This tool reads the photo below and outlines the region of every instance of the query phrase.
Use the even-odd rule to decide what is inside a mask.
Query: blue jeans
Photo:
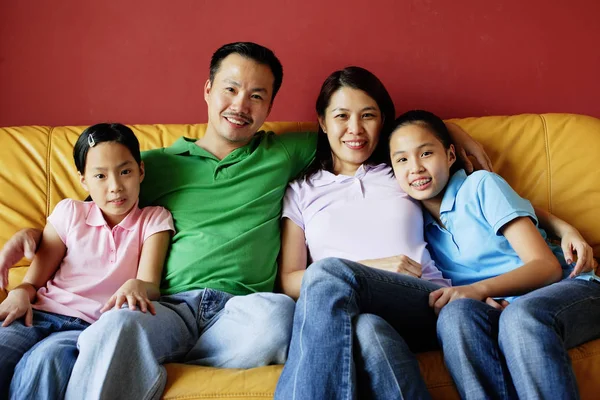
[[[156,315],[123,309],[106,312],[100,319],[81,335],[78,342],[80,353],[73,370],[66,394],[67,399],[159,399],[166,383],[166,372],[163,363],[178,362],[225,368],[250,368],[269,364],[285,362],[290,338],[295,301],[285,295],[269,293],[257,293],[244,296],[237,296],[210,289],[201,289],[163,297],[155,303]]]
[[[33,327],[26,327],[21,320],[16,321],[7,327],[0,327],[0,399],[8,398],[10,390],[10,398],[21,399],[58,399],[63,397],[65,392],[70,375],[78,353],[76,344],[79,334],[90,325],[81,319],[37,310],[33,310]]]
[[[430,398],[413,352],[437,348],[435,329],[436,317],[428,302],[429,293],[439,288],[437,284],[404,275],[379,270],[346,260],[327,258],[312,264],[305,273],[302,284],[300,297],[296,305],[289,355],[276,389],[275,398],[285,400],[306,400],[371,398],[375,399]]]
[[[462,398],[511,398],[538,399],[558,398],[563,399],[579,399],[578,388],[567,351],[571,348],[600,337],[600,283],[575,279],[567,279],[520,297],[500,313],[481,302],[465,299],[454,301],[443,308],[438,321],[438,334],[444,351],[445,361],[456,383]]]

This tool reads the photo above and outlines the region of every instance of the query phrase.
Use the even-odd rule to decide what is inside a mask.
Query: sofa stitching
[[[548,187],[548,211],[552,214],[552,190],[551,171],[550,154],[548,129],[547,122],[543,114],[539,114],[542,122],[544,133],[544,142],[546,154],[547,173]]]
[[[249,392],[237,393],[225,393],[219,392],[221,393],[207,394],[188,395],[184,395],[169,397],[164,397],[163,400],[174,399],[190,399],[213,398],[223,398],[224,396],[231,397],[249,398],[249,396],[254,397],[258,397],[265,398],[263,397],[271,398],[274,396],[274,392],[253,393]]]
[[[46,213],[45,217],[48,218],[50,211],[51,187],[50,181],[51,173],[50,175],[51,160],[52,142],[52,138],[54,127],[50,127],[50,130],[48,134],[47,156],[46,157],[46,181],[47,179],[46,186]]]

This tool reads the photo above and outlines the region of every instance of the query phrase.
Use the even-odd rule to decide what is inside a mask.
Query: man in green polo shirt
[[[80,353],[66,391],[66,398],[82,399],[109,398],[159,398],[164,388],[167,375],[161,363],[182,361],[219,367],[246,368],[285,361],[291,331],[294,303],[288,296],[272,293],[277,268],[276,259],[279,249],[279,222],[282,200],[287,183],[307,167],[313,158],[316,145],[316,135],[308,133],[277,135],[258,131],[270,112],[274,98],[281,85],[283,72],[280,62],[270,50],[254,43],[232,43],[219,48],[213,55],[204,94],[208,109],[208,124],[205,136],[198,140],[182,138],[170,147],[148,151],[143,154],[146,172],[140,196],[140,205],[161,205],[172,212],[176,230],[166,264],[161,289],[163,296],[155,303],[156,315],[123,309],[109,311],[79,336]],[[32,256],[40,232],[30,229],[17,233],[0,253],[0,274],[25,255]],[[64,380],[69,378],[70,369],[48,359],[48,365],[39,367],[45,379]]]

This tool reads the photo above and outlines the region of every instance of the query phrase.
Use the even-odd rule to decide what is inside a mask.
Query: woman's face
[[[325,111],[324,118],[319,118],[319,122],[323,130],[327,135],[332,152],[334,174],[353,175],[359,167],[371,156],[377,145],[383,122],[380,110],[375,100],[364,91],[347,87],[341,87],[331,96],[329,104]]]

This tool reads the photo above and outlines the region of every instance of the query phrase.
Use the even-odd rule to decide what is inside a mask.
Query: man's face
[[[273,89],[274,77],[269,67],[234,53],[223,59],[212,83],[208,80],[205,85],[204,95],[208,108],[208,124],[207,135],[216,135],[215,138],[221,138],[232,144],[245,145],[259,129],[269,115]]]

